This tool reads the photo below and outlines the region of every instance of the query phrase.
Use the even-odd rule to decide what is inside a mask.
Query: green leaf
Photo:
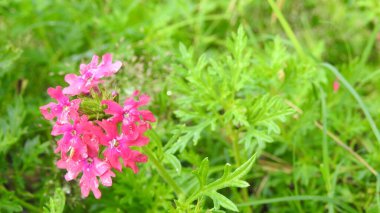
[[[0,202],[0,212],[10,212],[8,213],[17,212],[21,212],[23,210],[21,206],[18,204],[14,202],[9,201],[1,199]]]
[[[221,206],[225,208],[233,211],[238,212],[238,209],[236,205],[230,200],[223,195],[217,192],[211,192],[206,194],[208,196],[216,203],[220,204]]]
[[[43,209],[43,212],[46,213],[61,213],[64,211],[65,203],[65,195],[62,189],[60,188],[56,188],[55,192],[53,197],[50,198],[48,203],[47,204]]]
[[[181,163],[177,157],[172,154],[168,153],[165,153],[164,155],[164,159],[169,163],[171,164],[178,174],[182,173],[181,172],[181,168],[182,169]]]
[[[197,177],[199,181],[200,187],[202,187],[207,184],[207,179],[209,168],[209,163],[208,158],[204,158],[206,159],[202,160],[201,164],[198,170],[197,170],[193,173],[196,174]]]
[[[222,178],[219,179],[209,184],[204,188],[207,190],[211,190],[215,191],[220,189],[228,187],[233,186],[233,183],[237,183],[235,181],[240,179],[241,178],[246,174],[247,174],[250,169],[251,169],[256,157],[256,155],[253,155],[251,158],[239,167],[233,172],[227,175],[223,175]]]
[[[217,192],[218,190],[229,187],[248,187],[249,183],[241,179],[244,175],[248,173],[252,167],[256,157],[256,153],[248,160],[234,171],[231,173],[231,164],[226,164],[224,168],[224,172],[222,177],[208,184],[207,185],[207,180],[209,164],[207,157],[203,160],[199,168],[196,170],[194,172],[199,182],[199,188],[195,191],[187,198],[185,202],[188,206],[190,204],[195,200],[200,198],[203,196],[207,196],[214,200],[214,208],[218,209],[219,204],[220,205],[225,208],[234,211],[239,211],[233,202]]]

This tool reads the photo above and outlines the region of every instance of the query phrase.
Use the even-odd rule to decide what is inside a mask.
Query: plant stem
[[[277,5],[273,0],[267,0],[271,7],[274,13],[278,19],[282,27],[286,34],[293,44],[297,52],[300,56],[304,56],[304,52],[302,47],[296,37],[293,31]]]
[[[240,167],[241,165],[241,161],[239,149],[238,137],[236,133],[232,128],[232,125],[230,128],[230,132],[229,132],[232,145],[235,162],[237,167]],[[242,188],[241,191],[241,195],[244,202],[247,202],[249,199],[247,188]],[[246,212],[251,212],[251,208],[249,206],[246,208]]]
[[[363,111],[368,121],[377,140],[380,145],[380,132],[369,111],[360,96],[357,92],[345,78],[340,73],[337,68],[328,63],[323,63],[322,66],[323,66],[335,74],[335,76],[339,78],[339,79],[342,83],[354,97]],[[380,212],[380,178],[378,173],[376,180],[376,185],[377,185],[376,189],[376,193],[375,197],[377,202],[378,212]]]
[[[322,146],[323,154],[323,167],[322,167],[324,175],[323,175],[325,180],[326,188],[328,195],[329,198],[333,199],[333,193],[331,185],[331,178],[329,164],[330,160],[328,147],[327,136],[327,112],[326,99],[326,95],[323,89],[321,88],[320,87],[321,98],[322,118],[323,124],[324,124],[322,129],[323,131],[323,142]],[[334,206],[332,202],[328,202],[328,211],[331,213],[335,212],[334,211]]]
[[[376,40],[378,33],[380,29],[380,23],[375,23],[375,26],[373,31],[370,36],[368,40],[368,42],[363,52],[360,60],[360,64],[363,65],[367,62],[374,44]]]
[[[176,194],[178,198],[182,196],[183,195],[183,191],[182,190],[177,184],[174,180],[169,174],[164,167],[160,162],[154,155],[152,151],[148,148],[146,147],[142,147],[142,149],[154,165],[157,170],[159,174],[172,188]]]
[[[27,209],[31,212],[36,212],[36,213],[41,211],[41,210],[28,203],[21,199],[16,196],[13,196],[12,199],[22,206]]]
[[[335,142],[341,147],[347,151],[361,164],[365,167],[376,177],[378,176],[378,174],[375,169],[358,154],[343,142],[338,136],[327,130],[327,135]],[[315,121],[315,125],[320,129],[323,130],[323,126],[319,122]]]
[[[232,142],[233,154],[234,154],[235,162],[238,168],[241,164],[241,162],[239,150],[239,145],[237,140],[235,138]]]
[[[326,68],[336,75],[335,76],[342,82],[342,83],[354,97],[363,111],[368,121],[377,140],[380,145],[380,132],[375,123],[368,109],[359,95],[356,91],[346,79],[340,73],[337,68],[328,63],[322,63],[322,66]]]

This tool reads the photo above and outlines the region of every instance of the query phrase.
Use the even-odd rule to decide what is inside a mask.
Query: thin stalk
[[[380,30],[380,23],[375,23],[375,26],[373,31],[370,36],[368,40],[368,42],[363,52],[360,60],[360,64],[363,65],[367,62],[370,55],[371,51],[373,48],[375,42],[377,38],[378,33]]]
[[[239,150],[239,145],[237,140],[235,138],[232,142],[233,153],[234,155],[235,162],[238,168],[241,164],[241,162]]]
[[[288,23],[286,19],[283,15],[281,11],[277,5],[273,0],[267,0],[271,7],[274,13],[278,19],[282,27],[286,34],[293,44],[298,54],[302,57],[305,55],[303,49],[295,35],[295,34]]]
[[[27,209],[31,212],[37,212],[35,213],[41,212],[41,210],[28,203],[21,199],[15,196],[13,196],[12,199],[22,206]]]
[[[324,196],[305,195],[301,195],[299,196],[292,196],[273,198],[256,200],[245,203],[238,204],[237,206],[244,206],[259,205],[275,203],[282,202],[298,201],[307,200],[315,201],[328,202],[332,202],[334,201],[329,198]]]
[[[335,76],[339,78],[339,79],[342,83],[349,91],[354,97],[363,111],[368,121],[377,140],[380,145],[380,134],[379,130],[370,113],[368,109],[359,95],[356,91],[346,79],[340,73],[335,67],[328,63],[322,63],[322,65],[335,74]],[[377,202],[378,212],[380,212],[380,178],[378,173],[376,180],[376,185],[377,185],[376,189],[376,193],[375,197]]]
[[[375,169],[358,154],[348,146],[336,135],[329,131],[327,131],[327,135],[335,142],[341,147],[347,151],[361,164],[369,170],[373,175],[377,177],[378,175],[378,174]],[[319,129],[323,130],[323,125],[316,121],[315,124]]]
[[[176,193],[177,197],[181,197],[183,195],[183,191],[182,190],[177,184],[174,180],[169,174],[160,162],[154,155],[152,151],[148,148],[146,147],[142,147],[142,149],[154,165],[158,172],[161,177],[171,186],[175,193]]]
[[[326,189],[328,193],[328,197],[332,199],[333,199],[333,194],[331,190],[330,173],[329,162],[330,162],[328,146],[327,137],[327,112],[326,99],[326,95],[322,88],[320,88],[321,96],[322,119],[324,125],[323,126],[323,142],[322,146],[323,152],[323,168],[325,175],[324,174],[325,179]],[[334,207],[333,203],[329,202],[328,205],[328,210],[330,213],[334,212]]]
[[[309,201],[307,200],[314,202],[323,202],[327,203],[331,202],[335,203],[341,207],[344,211],[345,212],[357,212],[357,211],[348,205],[347,205],[342,202],[337,201],[339,200],[330,199],[330,198],[325,196],[305,195],[301,195],[297,196],[292,196],[273,198],[256,200],[244,203],[242,203],[237,205],[238,207],[249,206],[255,206],[267,204],[283,202],[287,202],[288,203],[292,201]]]
[[[380,211],[380,195],[379,197],[380,191],[380,175],[379,173],[376,177],[377,180],[376,185],[376,199],[378,210],[379,213]]]
[[[322,63],[322,66],[334,73],[334,74],[342,83],[349,91],[354,97],[363,111],[366,117],[379,144],[380,144],[380,134],[379,130],[376,125],[368,109],[359,95],[356,91],[344,77],[340,73],[335,67],[328,63]]]
[[[239,147],[238,138],[236,132],[230,126],[230,135],[233,151],[235,162],[237,167],[240,167],[241,165],[240,151]],[[247,188],[242,188],[241,191],[241,195],[244,202],[246,202],[249,200],[249,196]],[[251,210],[249,206],[245,208],[246,212],[250,212]]]
[[[276,4],[279,9],[280,11],[284,5],[285,1],[286,0],[277,0],[276,3]],[[273,12],[271,16],[271,22],[272,24],[276,22],[277,18],[276,14]]]

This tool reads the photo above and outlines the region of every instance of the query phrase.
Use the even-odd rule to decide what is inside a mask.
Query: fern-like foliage
[[[213,200],[214,206],[213,210],[219,210],[220,207],[233,211],[238,211],[237,207],[231,200],[217,191],[224,188],[233,187],[237,187],[241,188],[248,187],[249,183],[241,179],[247,174],[251,169],[257,155],[253,155],[252,157],[239,167],[231,173],[231,164],[225,164],[223,175],[219,178],[210,182],[208,181],[209,169],[209,162],[207,157],[201,163],[198,169],[193,172],[197,178],[198,184],[198,188],[194,191],[181,203],[181,200],[178,205],[179,209],[180,208],[189,210],[194,208],[196,211],[200,211],[199,206],[200,201],[207,197],[211,198]],[[192,203],[197,200],[198,200],[197,206],[193,207]]]
[[[280,132],[279,122],[283,121],[292,111],[278,95],[272,95],[263,89],[262,85],[254,79],[262,75],[260,67],[266,65],[261,58],[257,59],[251,49],[247,47],[247,38],[241,26],[237,33],[232,35],[225,46],[229,50],[217,57],[206,53],[200,56],[198,60],[194,60],[194,51],[182,45],[180,47],[180,62],[176,65],[177,75],[172,78],[176,97],[176,103],[178,107],[175,114],[185,126],[177,141],[170,147],[169,152],[183,151],[190,142],[197,144],[203,132],[208,131],[223,135],[230,144],[233,139],[245,144],[248,154],[252,154],[255,147],[263,148],[266,142],[273,141],[272,135]],[[283,59],[279,58],[273,60],[278,60],[282,63]],[[234,134],[235,138],[227,138]],[[268,69],[268,75],[273,75]],[[258,62],[264,64],[259,67]],[[277,79],[277,73],[273,76]]]

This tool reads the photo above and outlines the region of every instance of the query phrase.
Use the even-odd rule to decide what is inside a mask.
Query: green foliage
[[[49,201],[46,206],[43,210],[47,213],[47,212],[52,213],[62,213],[65,207],[65,195],[62,189],[57,187],[54,193],[54,196],[49,199]]]
[[[154,1],[48,1],[2,0],[0,4],[0,168],[0,212],[218,212],[223,211],[264,212],[378,212],[380,208],[380,181],[363,162],[378,171],[380,151],[376,137],[380,123],[380,102],[379,5],[379,0],[338,1],[256,1],[252,0],[210,1],[180,0]],[[78,71],[80,63],[89,61],[94,53],[100,55],[108,51],[124,63],[115,80],[121,86],[120,98],[137,89],[151,96],[153,101],[150,107],[158,121],[147,135],[151,139],[149,163],[139,165],[140,171],[136,174],[129,170],[117,173],[112,188],[101,187],[102,197],[99,201],[92,197],[82,199],[76,182],[65,182],[64,172],[56,167],[55,143],[50,135],[51,124],[43,120],[38,108],[51,101],[46,92],[47,88],[66,84],[63,79],[65,74]],[[103,107],[95,97],[82,103],[81,110],[103,118]],[[332,89],[335,80],[341,83],[338,92]],[[276,13],[268,2],[274,2],[279,9]],[[322,67],[323,62],[331,64],[333,70]],[[251,157],[254,152],[258,156],[256,161]],[[337,139],[347,146],[338,145]],[[280,23],[279,12],[284,16]],[[322,130],[315,125],[323,124]]]
[[[219,178],[212,182],[208,183],[207,178],[209,174],[209,162],[207,158],[202,161],[199,168],[193,172],[195,174],[199,184],[198,189],[193,192],[184,202],[184,204],[179,204],[180,207],[183,208],[182,206],[187,206],[196,200],[203,200],[204,196],[210,197],[213,201],[214,205],[214,210],[219,210],[220,206],[229,210],[238,211],[238,209],[234,203],[229,199],[216,191],[229,187],[248,187],[250,184],[240,179],[249,172],[255,160],[255,154],[246,162],[235,170],[236,171],[231,172],[231,164],[225,164],[223,175]],[[199,211],[198,207],[194,207],[198,210]]]
[[[181,75],[176,74],[171,82],[175,86],[174,89],[178,95],[176,102],[178,107],[175,113],[180,120],[188,126],[181,128],[182,134],[177,141],[171,147],[169,151],[173,153],[178,150],[182,151],[191,140],[196,144],[204,130],[209,129],[222,132],[226,131],[226,137],[231,136],[233,130],[244,134],[240,141],[245,144],[246,148],[251,154],[256,147],[265,148],[265,142],[269,142],[273,141],[272,134],[280,134],[280,129],[276,121],[284,121],[285,117],[293,112],[282,102],[281,98],[263,94],[259,85],[250,84],[257,74],[259,68],[252,65],[255,58],[252,51],[246,48],[247,44],[247,38],[242,27],[240,27],[237,33],[232,35],[232,39],[228,40],[227,47],[227,52],[216,57],[209,57],[205,54],[200,56],[194,63],[194,51],[190,49],[186,49],[182,44],[180,47],[180,64],[176,66],[176,69]]]
[[[19,100],[15,100],[14,107],[10,107],[7,109],[7,113],[5,117],[0,119],[0,125],[1,129],[0,134],[0,155],[7,153],[10,148],[15,144],[26,131],[26,128],[21,125],[23,124],[25,117],[24,104],[22,100],[18,99]]]

